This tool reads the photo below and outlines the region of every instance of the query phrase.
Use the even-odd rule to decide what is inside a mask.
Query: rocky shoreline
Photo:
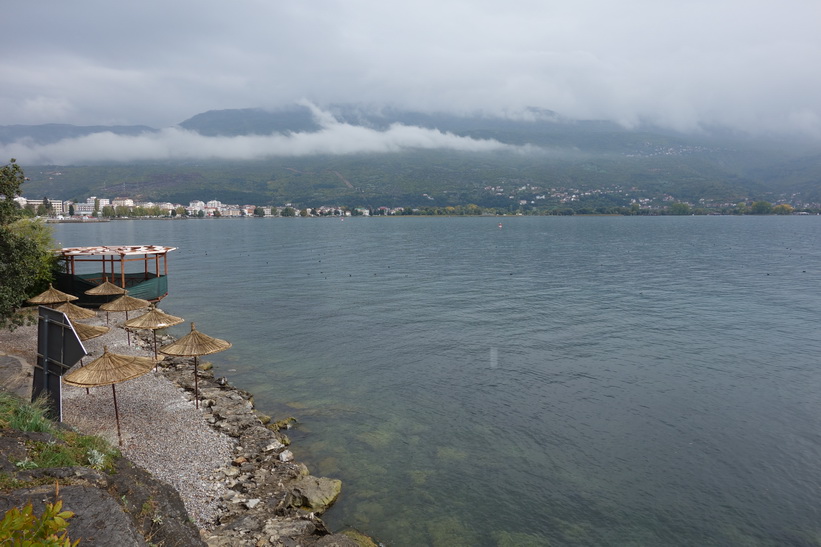
[[[208,546],[265,545],[287,544],[284,539],[296,540],[301,545],[360,545],[346,535],[329,533],[320,517],[336,500],[341,491],[341,480],[312,476],[305,465],[294,461],[294,454],[286,448],[291,442],[280,430],[290,426],[290,418],[273,424],[271,418],[255,411],[252,394],[232,386],[225,378],[215,378],[209,369],[198,373],[200,408],[209,415],[206,421],[214,428],[235,440],[234,458],[218,471],[229,492],[218,502],[219,514],[216,526],[203,534]],[[167,358],[159,365],[162,373],[192,396],[194,392],[193,366],[189,359]]]
[[[136,414],[145,415],[144,424],[134,415],[126,428],[126,442],[116,475],[143,474],[141,480],[120,481],[85,468],[57,473],[70,485],[101,488],[111,492],[129,491],[121,494],[122,508],[143,535],[150,533],[153,545],[207,545],[211,547],[244,546],[376,546],[371,539],[352,530],[334,534],[327,529],[320,517],[334,503],[341,491],[341,480],[312,476],[304,464],[295,461],[284,432],[294,420],[289,418],[276,422],[254,410],[253,395],[234,386],[224,377],[216,378],[207,363],[198,373],[200,408],[194,411],[194,375],[192,359],[167,357],[161,361],[156,373],[146,375],[145,385],[134,387],[135,399],[158,398],[162,405]],[[65,413],[75,419],[66,421],[86,433],[99,434],[94,424],[78,417],[89,415],[84,405],[92,405],[101,397],[87,396],[84,389],[74,388],[75,393],[64,392]],[[136,340],[130,351],[146,354],[150,345],[149,339],[131,335]],[[170,423],[164,429],[162,410],[184,419],[178,426]],[[151,487],[141,494],[134,484],[149,484],[153,481],[170,484],[173,488]],[[204,444],[184,449],[185,439],[205,437]],[[160,393],[159,386],[166,380],[174,387],[171,393]],[[212,439],[202,429],[202,421],[220,438]],[[83,542],[84,545],[112,545],[104,541]],[[107,420],[110,440],[111,416],[100,416],[101,421]],[[155,447],[150,448],[154,431],[159,438]],[[188,522],[181,522],[180,507],[185,512]],[[118,399],[127,395],[118,385]],[[170,461],[175,452],[181,456],[177,462]],[[170,341],[172,337],[160,337],[160,344]],[[191,529],[198,529],[198,537],[192,537]],[[168,430],[176,426],[186,431]],[[33,470],[42,475],[49,470]],[[155,508],[145,514],[146,506]],[[197,476],[184,476],[187,471]],[[106,402],[110,405],[110,390]]]

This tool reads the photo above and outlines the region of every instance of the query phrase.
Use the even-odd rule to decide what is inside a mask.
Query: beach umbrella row
[[[122,445],[115,384],[143,375],[158,364],[158,351],[166,355],[194,358],[195,407],[199,408],[198,382],[198,357],[223,351],[231,347],[232,343],[200,333],[192,321],[190,332],[185,336],[158,349],[155,331],[182,323],[184,319],[163,312],[149,301],[129,296],[128,291],[107,281],[84,292],[89,295],[106,296],[121,295],[115,299],[100,306],[101,310],[108,312],[125,312],[126,318],[124,325],[128,333],[128,344],[130,345],[130,329],[151,329],[153,335],[154,359],[108,353],[107,345],[102,356],[64,376],[63,380],[68,384],[87,388],[111,384],[112,388],[119,441]],[[90,318],[96,315],[93,311],[71,304],[77,297],[55,289],[49,283],[49,289],[29,300],[31,304],[57,305],[53,308],[63,312],[72,321]],[[108,332],[111,328],[78,323],[73,327],[82,341],[100,336]],[[148,312],[132,319],[128,319],[128,312],[148,308]]]

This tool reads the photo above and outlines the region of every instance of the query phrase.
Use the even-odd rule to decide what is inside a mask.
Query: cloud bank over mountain
[[[567,118],[612,120],[629,127],[649,123],[684,131],[698,131],[718,127],[744,132],[821,138],[821,32],[821,3],[804,0],[762,1],[683,2],[584,0],[576,2],[422,0],[408,4],[370,0],[322,0],[310,3],[239,0],[231,3],[187,0],[122,3],[9,0],[4,6],[11,17],[0,38],[0,78],[0,124],[69,123],[79,125],[145,124],[154,127],[171,127],[201,111],[251,107],[274,108],[305,98],[317,104],[352,103],[391,105],[428,112],[477,113],[518,116],[528,107],[548,108]]]
[[[22,163],[65,165],[89,163],[180,160],[255,160],[278,156],[295,156],[398,152],[410,149],[439,149],[474,152],[526,150],[528,147],[516,147],[493,140],[464,137],[437,130],[394,123],[385,131],[338,122],[327,113],[317,110],[317,120],[321,125],[320,131],[285,134],[226,136],[205,136],[193,131],[175,127],[134,135],[120,135],[109,132],[100,132],[76,138],[63,139],[54,143],[40,144],[29,138],[0,146],[0,157],[15,158]]]

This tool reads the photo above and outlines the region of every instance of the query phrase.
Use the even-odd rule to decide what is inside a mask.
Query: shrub
[[[38,517],[34,515],[33,505],[29,503],[21,509],[16,507],[9,509],[0,523],[0,544],[17,546],[68,547],[75,547],[79,544],[79,540],[72,542],[67,534],[68,519],[75,515],[69,511],[62,511],[62,501],[58,500],[54,503],[46,503],[44,513]]]

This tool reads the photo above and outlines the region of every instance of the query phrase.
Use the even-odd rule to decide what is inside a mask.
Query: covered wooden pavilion
[[[58,260],[62,262],[61,273],[57,274],[56,284],[61,290],[80,297],[80,304],[97,306],[110,300],[108,296],[88,295],[85,292],[107,281],[129,291],[129,295],[154,302],[161,300],[168,292],[167,280],[168,270],[167,254],[177,248],[155,245],[68,247],[53,251]]]

